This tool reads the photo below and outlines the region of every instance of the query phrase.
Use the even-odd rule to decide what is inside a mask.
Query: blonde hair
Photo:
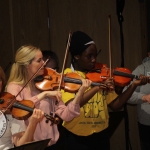
[[[28,80],[28,75],[27,68],[26,66],[31,63],[34,58],[36,54],[40,49],[31,45],[23,45],[25,46],[21,46],[17,51],[15,57],[15,62],[12,66],[10,73],[10,74],[7,84],[11,82],[12,82],[16,83],[20,85],[24,85]]]
[[[6,82],[6,79],[5,74],[2,68],[1,67],[0,65],[0,77],[2,81],[2,86],[4,86]]]

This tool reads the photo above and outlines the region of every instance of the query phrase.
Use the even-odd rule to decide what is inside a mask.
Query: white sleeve
[[[12,135],[13,135],[17,133],[25,131],[26,127],[25,128],[25,124],[23,120],[18,120],[14,118],[12,118],[10,128],[11,126],[11,131]]]

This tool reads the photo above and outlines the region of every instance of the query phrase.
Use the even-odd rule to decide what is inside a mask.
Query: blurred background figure
[[[137,119],[139,134],[140,142],[141,146],[141,150],[150,150],[150,118],[150,85],[148,82],[147,84],[140,86],[137,87],[130,98],[129,97],[128,103],[131,104],[136,104],[137,106]],[[150,75],[150,53],[149,51],[147,57],[144,58],[141,64],[138,65],[132,72],[132,74],[134,74],[138,76],[141,74],[145,74],[144,75],[149,77]],[[127,87],[124,88],[124,89],[125,90]]]
[[[148,52],[148,56],[143,59],[142,63],[144,63],[149,60],[150,60],[150,52]]]
[[[55,52],[48,50],[44,50],[42,51],[43,57],[43,59],[45,62],[48,57],[49,59],[49,60],[46,65],[46,67],[52,68],[53,69],[57,71],[58,73],[59,69],[59,60],[57,54]]]
[[[58,73],[59,69],[59,60],[57,54],[55,52],[48,50],[44,50],[42,51],[43,57],[43,59],[45,62],[48,57],[49,59],[50,60],[46,63],[46,67],[51,68],[57,71]],[[58,128],[60,135],[60,136],[56,144],[55,145],[57,148],[57,150],[65,150],[65,141],[64,143],[65,139],[65,135],[64,128],[62,126],[62,121],[63,123],[62,119],[57,116],[59,119],[60,123],[58,124]]]

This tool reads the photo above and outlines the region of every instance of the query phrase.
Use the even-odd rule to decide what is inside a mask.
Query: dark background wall
[[[60,61],[60,69],[62,66],[66,48],[66,42],[70,31],[82,30],[91,36],[94,40],[96,42],[97,48],[102,50],[98,57],[99,62],[105,63],[109,66],[109,37],[108,16],[111,15],[111,30],[112,68],[120,67],[121,63],[121,55],[120,32],[120,27],[118,22],[118,18],[116,14],[116,1],[114,0],[50,0],[17,0],[13,1],[9,0],[4,1],[0,0],[0,64],[6,71],[8,77],[10,69],[8,65],[14,62],[14,56],[17,49],[24,44],[32,44],[40,47],[41,49],[52,50],[56,52]],[[149,0],[125,0],[125,4],[122,15],[124,19],[123,24],[124,46],[124,65],[132,71],[137,65],[141,63],[143,58],[147,55],[150,47],[150,32],[149,28],[150,22],[149,20],[150,12],[149,8],[150,4]],[[137,127],[137,123],[136,106],[127,106],[129,118],[129,134],[131,143],[133,150],[139,150],[139,141]],[[121,120],[111,138],[111,150],[125,150],[126,148],[125,132],[124,119]],[[117,117],[114,117],[111,124],[115,124],[117,121]],[[68,66],[71,60],[68,57],[67,64]]]

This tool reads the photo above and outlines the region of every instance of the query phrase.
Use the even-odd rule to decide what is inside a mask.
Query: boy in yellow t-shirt
[[[80,116],[68,122],[63,122],[63,126],[65,127],[66,145],[66,150],[75,150],[79,149],[84,150],[91,150],[96,149],[108,150],[110,149],[109,142],[109,134],[107,130],[109,123],[108,106],[113,110],[117,110],[121,109],[132,94],[137,86],[148,83],[148,77],[140,75],[140,80],[135,80],[129,87],[126,91],[118,96],[114,91],[107,91],[102,89],[99,86],[89,87],[82,97],[80,104]],[[66,69],[64,73],[75,72],[79,74],[83,78],[85,78],[85,74],[89,71],[93,70],[95,68],[97,53],[97,49],[95,44],[93,40],[85,33],[80,31],[75,31],[72,35],[69,51],[70,49],[71,56],[71,67]],[[76,93],[69,93],[62,90],[62,98],[66,105],[74,98]],[[107,85],[113,86],[112,78],[103,82]]]

